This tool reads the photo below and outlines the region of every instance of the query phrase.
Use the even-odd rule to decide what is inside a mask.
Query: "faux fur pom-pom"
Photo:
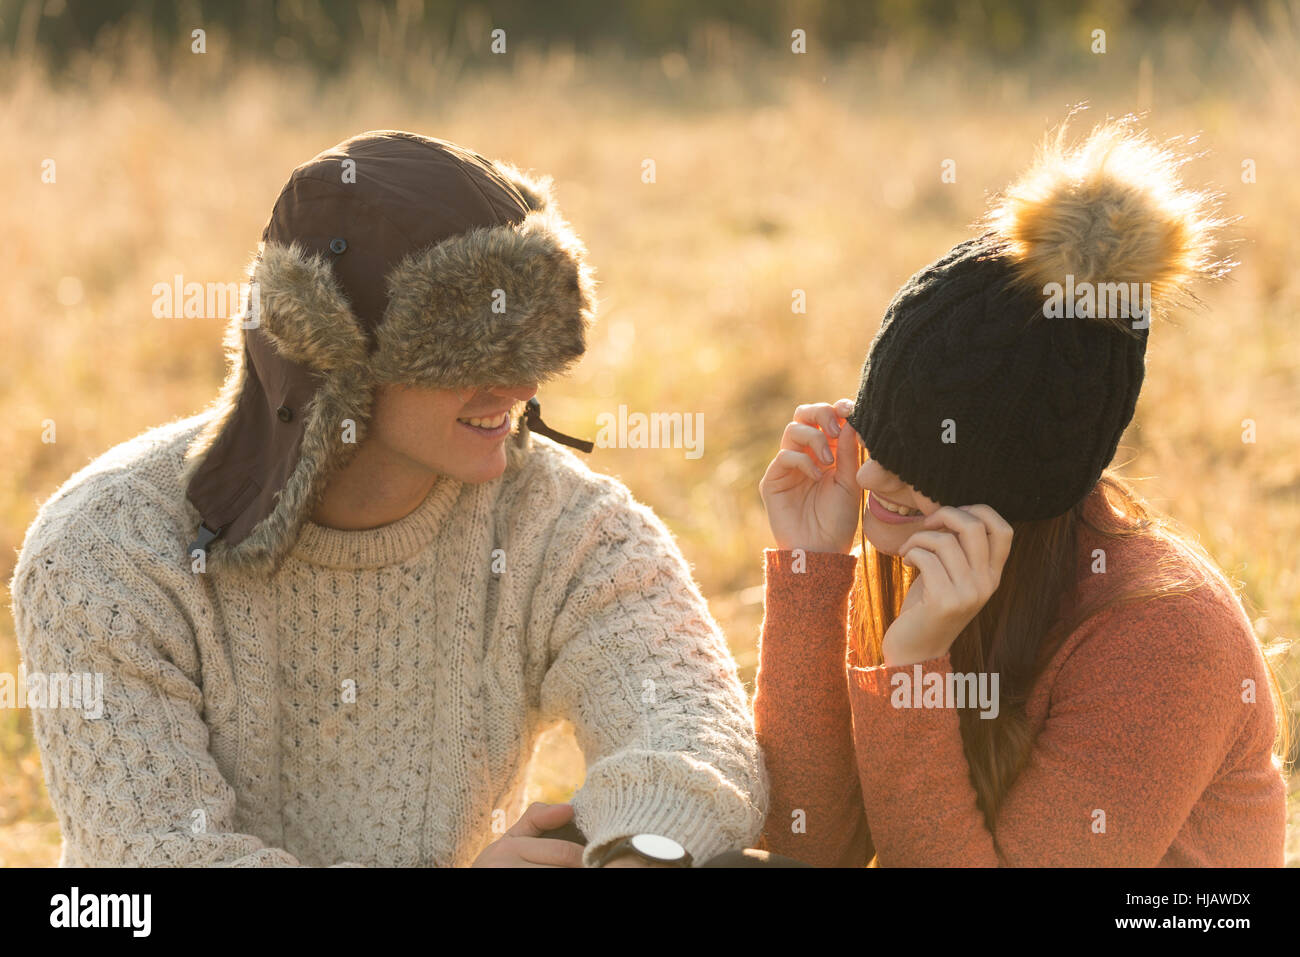
[[[1216,233],[1226,222],[1216,217],[1217,196],[1184,188],[1178,172],[1186,160],[1171,147],[1158,145],[1128,117],[1099,124],[1079,143],[1067,144],[1065,123],[1046,138],[1029,170],[997,198],[984,223],[1003,242],[1021,280],[1039,288],[1054,284],[1146,283],[1154,305],[1191,297],[1189,287],[1195,280],[1220,278],[1235,264],[1215,257]]]

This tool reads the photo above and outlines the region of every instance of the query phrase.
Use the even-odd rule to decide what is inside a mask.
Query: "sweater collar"
[[[423,501],[409,514],[396,521],[374,529],[356,530],[342,530],[325,527],[308,520],[303,523],[299,537],[292,550],[292,555],[303,561],[320,566],[348,569],[376,568],[402,562],[416,555],[434,540],[464,485],[460,482],[444,476],[439,478]]]

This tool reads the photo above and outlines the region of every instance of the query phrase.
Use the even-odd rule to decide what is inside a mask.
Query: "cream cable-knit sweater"
[[[61,865],[467,865],[520,816],[523,768],[543,727],[559,718],[571,719],[588,766],[584,785],[574,798],[577,825],[589,836],[586,863],[609,841],[638,831],[676,838],[698,861],[757,840],[767,809],[767,783],[745,695],[729,651],[668,530],[618,482],[590,471],[575,455],[538,436],[496,481],[472,486],[442,478],[413,513],[378,530],[338,531],[308,523],[290,557],[274,576],[192,572],[184,551],[197,518],[177,481],[184,448],[203,422],[202,414],[148,431],[103,455],[68,480],[43,506],[28,532],[11,584],[18,638],[27,672],[103,673],[103,717],[94,720],[73,709],[32,708],[49,793],[65,837]]]

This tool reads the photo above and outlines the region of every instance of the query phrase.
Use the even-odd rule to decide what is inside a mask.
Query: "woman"
[[[772,785],[765,849],[822,866],[880,866],[1282,865],[1286,790],[1273,747],[1287,736],[1277,685],[1231,585],[1197,544],[1158,516],[1108,467],[1138,399],[1151,317],[1184,295],[1192,280],[1220,276],[1227,265],[1214,259],[1211,201],[1180,186],[1175,158],[1125,121],[1105,123],[1074,148],[1059,133],[986,218],[984,231],[917,274],[897,294],[870,349],[856,401],[800,406],[760,486],[777,546],[766,553],[766,602],[754,709]],[[860,551],[850,554],[861,516]]]

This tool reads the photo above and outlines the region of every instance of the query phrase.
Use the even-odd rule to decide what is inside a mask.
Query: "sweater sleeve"
[[[862,800],[853,745],[850,705],[845,673],[847,605],[856,563],[852,555],[767,549],[765,553],[765,604],[754,705],[755,727],[771,781],[770,811],[764,831],[764,848],[818,866],[863,866],[874,854]]]
[[[17,636],[30,688],[36,675],[89,675],[101,693],[83,696],[81,708],[32,706],[31,714],[50,799],[59,819],[64,841],[63,864],[73,866],[296,866],[297,858],[234,828],[236,796],[209,753],[204,698],[196,683],[200,658],[186,612],[175,597],[189,571],[181,561],[166,569],[158,552],[142,544],[129,545],[100,529],[88,514],[32,528],[11,582]],[[145,522],[150,534],[163,536],[163,521]]]
[[[744,691],[732,655],[669,531],[654,514],[622,491],[609,493],[568,520],[575,537],[561,537],[553,554],[570,568],[568,587],[550,630],[550,664],[541,686],[543,714],[570,719],[588,767],[584,784],[573,799],[576,823],[588,839],[583,861],[588,867],[609,843],[638,832],[658,833],[679,842],[699,864],[724,851],[752,845],[760,831],[767,804],[767,784]]]
[[[893,706],[906,698],[895,675],[914,676],[916,665],[852,670],[851,687],[864,796],[882,866],[1154,866],[1160,862],[1221,766],[1254,709],[1271,709],[1265,687],[1260,704],[1243,702],[1242,679],[1261,678],[1254,641],[1225,605],[1199,590],[1195,598],[1175,597],[1118,606],[1094,617],[1069,639],[1051,690],[1048,714],[1022,770],[1008,792],[990,832],[979,809],[963,751],[957,711],[951,707]],[[949,656],[920,664],[923,676],[951,673]]]

